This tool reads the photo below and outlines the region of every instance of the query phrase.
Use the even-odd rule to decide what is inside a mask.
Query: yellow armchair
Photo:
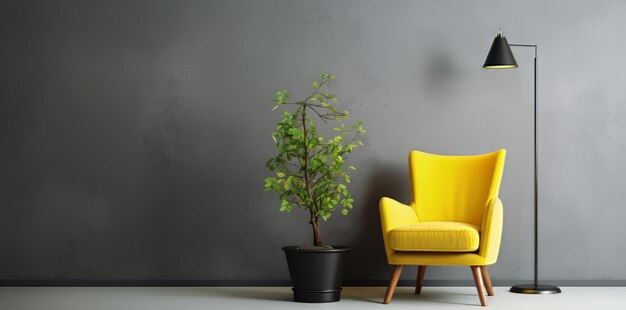
[[[409,206],[386,197],[381,198],[379,203],[383,238],[388,264],[395,266],[384,301],[389,304],[404,265],[418,265],[418,273],[415,293],[420,294],[427,265],[470,266],[482,306],[487,306],[485,295],[494,296],[487,267],[497,261],[501,238],[503,218],[503,207],[498,195],[503,170],[506,151],[502,149],[492,153],[470,156],[444,156],[415,151],[410,152],[409,161],[412,200]]]

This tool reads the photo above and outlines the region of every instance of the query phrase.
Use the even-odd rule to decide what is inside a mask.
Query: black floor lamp
[[[537,45],[523,44],[509,44],[500,30],[495,37],[482,68],[489,69],[509,69],[518,67],[517,63],[511,51],[510,46],[530,47],[534,49],[534,144],[534,283],[530,284],[516,285],[510,288],[510,292],[528,294],[551,294],[562,292],[557,286],[538,284],[538,175],[537,128]]]

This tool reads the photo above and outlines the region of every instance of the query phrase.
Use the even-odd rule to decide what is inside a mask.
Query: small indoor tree
[[[278,154],[267,162],[267,168],[277,176],[265,178],[265,191],[276,191],[281,201],[280,211],[291,212],[294,207],[308,210],[313,231],[314,246],[319,247],[323,246],[320,231],[320,219],[327,220],[335,210],[340,209],[343,215],[347,215],[353,207],[353,199],[347,187],[350,180],[345,164],[348,155],[357,147],[364,143],[358,138],[366,133],[359,119],[352,125],[346,126],[343,122],[348,119],[348,111],[339,111],[331,104],[338,99],[331,93],[324,91],[324,86],[336,76],[321,73],[319,81],[313,82],[313,92],[303,100],[291,102],[287,90],[278,91],[273,100],[276,104],[274,110],[282,106],[293,106],[292,111],[284,111],[272,135]],[[332,127],[336,134],[332,137],[325,137],[318,132],[316,119],[322,121],[324,125]],[[348,166],[348,169],[356,170],[355,166]]]

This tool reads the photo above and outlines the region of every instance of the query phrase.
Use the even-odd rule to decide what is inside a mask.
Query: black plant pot
[[[299,302],[317,303],[330,302],[335,302],[340,300],[343,275],[347,259],[347,255],[351,249],[347,247],[336,246],[332,249],[310,248],[301,248],[297,246],[289,246],[282,248],[285,253],[293,286],[294,301]]]

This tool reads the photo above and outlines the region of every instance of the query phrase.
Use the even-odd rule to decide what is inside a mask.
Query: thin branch
[[[327,121],[324,117],[324,115],[320,114],[316,109],[310,106],[309,107],[310,109],[317,114],[320,119],[322,119],[326,124],[327,122]]]

